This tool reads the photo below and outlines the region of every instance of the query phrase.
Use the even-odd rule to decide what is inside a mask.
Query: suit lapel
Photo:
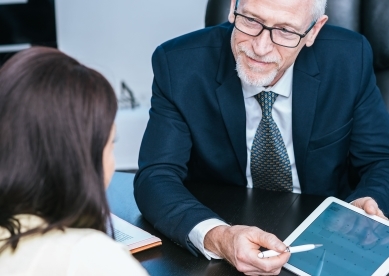
[[[320,81],[317,77],[319,70],[312,47],[308,48],[304,47],[300,53],[295,63],[293,81],[292,116],[292,132],[296,165],[301,187],[303,191],[305,186],[304,167],[305,158],[315,115],[317,95],[319,90]],[[216,94],[223,119],[232,145],[241,168],[242,173],[245,179],[247,158],[246,143],[246,118],[243,94],[240,80],[237,75],[235,68],[236,64],[231,50],[230,39],[233,26],[232,24],[225,38],[221,51],[221,57],[217,76],[216,80],[221,84],[216,90]]]
[[[226,81],[216,90],[216,94],[218,99],[221,112],[229,137],[242,171],[243,175],[245,175],[247,159],[246,142],[246,117],[241,85],[239,81],[234,80],[234,78],[229,79],[231,80]]]
[[[216,90],[216,94],[221,112],[231,143],[240,166],[243,177],[246,179],[246,165],[247,161],[246,140],[246,115],[243,94],[240,80],[238,77],[235,69],[236,65],[231,49],[230,41],[233,25],[231,25],[230,29],[225,38],[221,51],[221,57],[218,70],[217,81],[221,84]]]
[[[305,163],[308,146],[309,141],[315,116],[317,96],[319,90],[320,82],[319,78],[314,77],[319,74],[319,71],[313,49],[305,47],[300,53],[295,63],[294,69],[293,82],[292,115],[292,130],[295,160],[301,188],[303,192],[306,184],[305,181]]]

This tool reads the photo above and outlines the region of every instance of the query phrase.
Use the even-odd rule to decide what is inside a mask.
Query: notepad
[[[161,239],[136,226],[133,225],[111,213],[111,217],[116,241],[123,244],[127,246],[131,253],[135,253],[154,247],[161,245],[162,243]]]

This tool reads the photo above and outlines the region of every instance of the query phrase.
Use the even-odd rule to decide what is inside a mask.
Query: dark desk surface
[[[321,197],[288,193],[281,193],[233,186],[191,185],[187,188],[204,204],[220,215],[230,224],[239,224],[255,226],[274,234],[283,240],[326,198]],[[185,249],[178,246],[152,227],[142,216],[135,202],[133,194],[133,180],[134,174],[122,173],[115,173],[111,184],[107,192],[108,199],[112,212],[123,219],[161,238],[162,246],[139,252],[134,255],[152,276],[157,275],[243,275],[232,266],[223,260],[215,260],[209,261],[203,256],[195,257]],[[283,268],[280,275],[295,275]]]

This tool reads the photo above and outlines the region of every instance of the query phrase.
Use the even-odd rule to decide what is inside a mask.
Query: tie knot
[[[255,97],[259,103],[262,109],[262,116],[265,117],[271,117],[272,109],[272,107],[278,95],[278,94],[275,93],[270,91],[263,91],[256,95],[255,96]]]

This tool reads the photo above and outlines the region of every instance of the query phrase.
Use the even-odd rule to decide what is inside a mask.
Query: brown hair
[[[16,54],[0,68],[0,226],[7,229],[11,234],[0,252],[10,245],[15,249],[21,237],[35,233],[44,233],[54,228],[72,227],[77,228],[90,228],[106,232],[109,210],[104,190],[102,157],[117,110],[117,100],[112,87],[104,77],[93,69],[88,68],[56,49],[43,47],[33,47]],[[32,229],[24,233],[20,233],[20,224],[14,216],[20,214],[32,214],[40,216],[47,222],[47,227]]]

